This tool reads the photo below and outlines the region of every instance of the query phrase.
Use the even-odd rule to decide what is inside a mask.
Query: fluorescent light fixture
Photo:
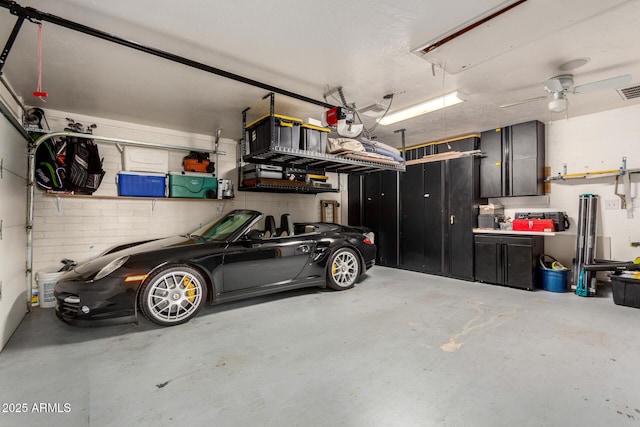
[[[467,99],[465,95],[458,91],[455,91],[441,96],[404,109],[392,113],[382,118],[378,123],[382,125],[389,125],[435,111],[447,107],[466,101]]]

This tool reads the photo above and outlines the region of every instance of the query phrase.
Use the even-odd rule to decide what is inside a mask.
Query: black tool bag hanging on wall
[[[36,181],[39,187],[46,190],[65,191],[65,182],[66,172],[65,167],[61,160],[63,160],[64,146],[61,142],[49,139],[41,143],[36,150],[35,157],[35,175]],[[34,141],[44,134],[39,133],[29,133]]]
[[[65,152],[65,144],[63,140],[57,139],[47,139],[38,146],[35,153],[35,177],[38,187],[45,190],[64,191],[65,189],[64,185],[66,174],[64,162]],[[24,123],[34,143],[39,138],[45,134],[49,127],[44,111],[39,108],[30,108],[25,112]]]
[[[103,161],[100,157],[98,148],[94,141],[88,138],[76,137],[75,136],[66,138],[66,156],[65,160],[66,166],[66,173],[65,184],[66,190],[81,194],[91,194],[97,190],[104,176],[105,172],[102,168]],[[70,123],[66,130],[78,133],[86,133],[90,136],[92,129],[97,126],[91,125],[85,130],[80,123],[75,123],[72,119],[67,119]]]

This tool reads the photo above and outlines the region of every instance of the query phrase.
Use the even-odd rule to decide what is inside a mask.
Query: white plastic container
[[[38,284],[39,295],[38,296],[39,302],[39,306],[43,308],[48,308],[55,307],[56,303],[56,300],[54,296],[54,287],[57,281],[65,272],[46,273],[38,272],[36,275],[36,280]]]
[[[131,146],[123,146],[122,158],[123,170],[131,172],[151,172],[167,174],[169,169],[169,151],[162,149],[154,149]]]

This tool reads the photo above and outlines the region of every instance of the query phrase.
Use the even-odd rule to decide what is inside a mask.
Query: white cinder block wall
[[[323,193],[318,195],[238,192],[237,173],[237,141],[226,138],[223,130],[219,149],[227,154],[220,156],[216,172],[218,177],[234,180],[235,198],[227,200],[199,200],[159,199],[155,201],[143,198],[139,200],[104,198],[98,196],[117,196],[116,175],[122,168],[120,153],[115,145],[98,142],[101,156],[104,160],[105,177],[98,191],[92,197],[76,198],[58,198],[46,195],[43,191],[37,190],[35,200],[34,239],[34,271],[53,272],[62,266],[60,259],[68,258],[78,261],[84,261],[96,256],[115,244],[144,239],[168,236],[192,231],[204,223],[232,209],[241,208],[255,209],[275,216],[277,223],[281,214],[290,213],[295,221],[320,221],[320,199],[340,200],[341,196],[337,193]],[[96,123],[95,135],[189,147],[195,150],[213,148],[214,137],[85,116],[49,110],[46,113],[51,129],[62,131],[66,123],[65,118],[70,117],[84,124]],[[170,171],[182,171],[182,158],[188,153],[181,151],[170,151]],[[332,175],[330,179],[335,187],[338,182],[338,175]],[[346,189],[346,178],[342,175],[341,179]]]

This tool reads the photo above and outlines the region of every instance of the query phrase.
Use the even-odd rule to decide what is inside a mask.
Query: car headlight
[[[98,280],[110,274],[119,268],[128,260],[130,256],[126,255],[115,259],[102,268],[96,275],[93,280]]]

